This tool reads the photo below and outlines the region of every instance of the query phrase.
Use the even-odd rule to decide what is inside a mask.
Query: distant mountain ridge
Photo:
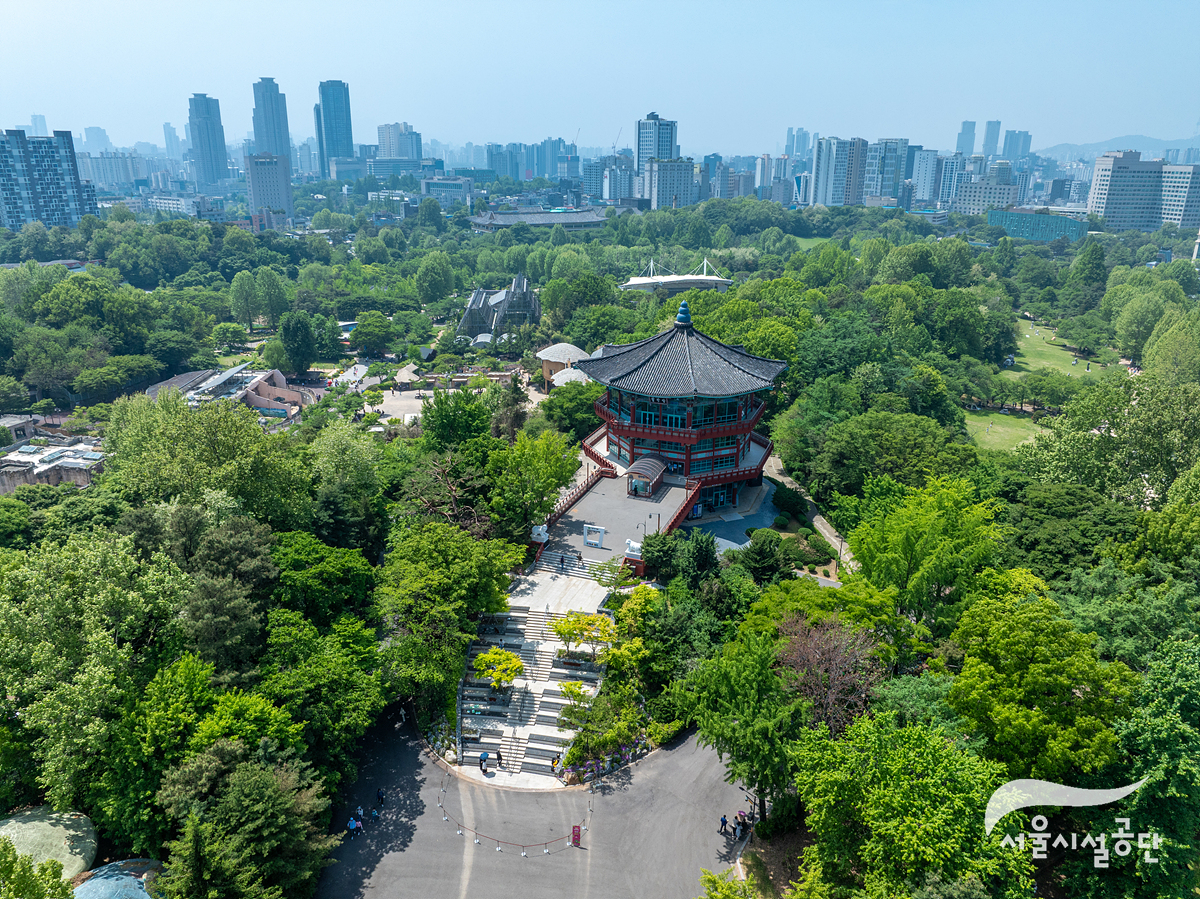
[[[1128,135],[1092,143],[1084,144],[1065,143],[1034,151],[1038,155],[1062,160],[1085,159],[1093,158],[1111,150],[1140,150],[1145,158],[1161,157],[1167,149],[1194,147],[1200,147],[1200,134],[1187,138],[1168,140],[1140,135]]]

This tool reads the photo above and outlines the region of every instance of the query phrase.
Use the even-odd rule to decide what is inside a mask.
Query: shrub
[[[821,571],[822,576],[828,578],[830,577],[830,573],[828,568],[823,568]]]
[[[774,517],[774,527],[781,529],[786,529],[790,521],[789,516],[783,515]]]
[[[817,553],[819,557],[818,562],[827,562],[831,560],[835,557],[835,551],[825,538],[819,534],[813,534],[806,538],[809,547]]]
[[[798,535],[806,539],[814,533],[812,529],[801,525],[797,532]]]
[[[811,564],[807,566],[807,569],[810,574],[815,574],[816,572],[816,566]]]
[[[683,726],[683,722],[679,719],[668,722],[651,721],[648,727],[647,735],[653,748],[657,748],[671,741],[679,733]]]
[[[772,498],[773,504],[782,512],[801,519],[807,513],[807,505],[803,496],[797,490],[781,485],[776,488]]]

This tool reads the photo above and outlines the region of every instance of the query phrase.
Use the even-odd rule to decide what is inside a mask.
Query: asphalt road
[[[634,899],[689,899],[698,895],[700,868],[719,871],[732,864],[737,850],[732,838],[717,834],[719,817],[748,807],[744,793],[723,781],[724,768],[714,752],[700,747],[692,736],[608,777],[591,795],[586,787],[547,792],[526,792],[494,788],[449,775],[422,751],[410,728],[384,722],[367,735],[360,778],[350,792],[348,805],[336,811],[334,821],[345,822],[357,804],[369,810],[381,785],[388,796],[379,825],[367,824],[367,833],[335,850],[336,863],[323,872],[317,899],[386,899],[417,896],[428,899],[465,899],[471,897],[538,899]],[[447,814],[493,839],[476,844],[469,833],[459,836],[454,821],[443,821],[438,799],[444,795]],[[587,824],[579,850],[568,846],[573,824]],[[523,858],[520,845],[506,845],[496,852],[496,839],[530,846]],[[533,845],[556,840],[549,855]]]

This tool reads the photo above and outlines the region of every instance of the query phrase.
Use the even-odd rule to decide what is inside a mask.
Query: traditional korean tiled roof
[[[577,368],[599,383],[639,395],[667,398],[702,397],[724,398],[743,395],[772,388],[774,381],[787,367],[785,362],[756,356],[708,337],[693,328],[688,307],[685,300],[680,306],[674,327],[638,343],[605,346],[602,356],[581,359],[575,363]]]

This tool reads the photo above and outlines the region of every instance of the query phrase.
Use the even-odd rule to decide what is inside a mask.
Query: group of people
[[[486,776],[488,773],[488,763],[489,753],[484,752],[480,754],[479,765],[481,772]],[[497,767],[503,767],[504,764],[502,754],[498,749],[495,754]]]
[[[346,825],[352,842],[359,835],[365,832],[365,815],[363,807],[359,805]],[[377,789],[377,807],[372,809],[370,815],[373,826],[378,823],[380,816],[379,810],[385,806],[385,792],[381,789]]]
[[[730,830],[727,817],[723,814],[720,819],[719,833],[725,835],[732,835],[737,842],[750,833],[751,826],[746,819],[746,815],[744,811],[738,811],[736,815],[736,819],[732,829]]]

